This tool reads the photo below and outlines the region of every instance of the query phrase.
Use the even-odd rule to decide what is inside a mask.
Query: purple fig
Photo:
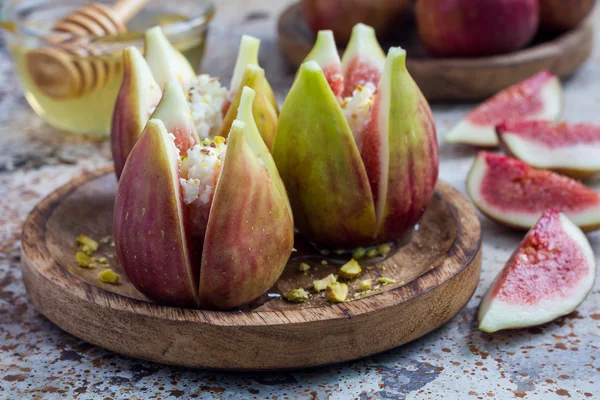
[[[132,283],[149,298],[161,303],[190,307],[198,306],[225,309],[242,305],[258,297],[274,284],[282,272],[291,253],[293,242],[293,220],[286,193],[272,158],[259,133],[252,115],[253,89],[244,88],[240,101],[239,120],[234,121],[227,140],[218,135],[214,140],[207,139],[193,147],[181,158],[174,136],[168,133],[162,121],[152,119],[128,159],[120,181],[115,205],[114,234],[117,256]]]
[[[298,230],[310,240],[324,246],[346,248],[373,244],[396,240],[417,222],[424,212],[433,194],[438,172],[438,157],[435,127],[429,105],[405,68],[405,51],[399,48],[391,48],[387,56],[381,76],[373,72],[362,76],[351,97],[339,101],[316,60],[312,60],[302,65],[295,81],[282,107],[273,150],[273,156],[288,192]],[[369,67],[365,70],[376,71],[378,49],[370,49],[365,55],[351,53],[349,66],[344,75],[352,77],[350,84],[355,85],[363,65],[356,60],[365,60]],[[368,28],[363,25],[357,29],[349,47],[351,52],[359,51],[375,39]],[[327,59],[321,54],[319,59]]]

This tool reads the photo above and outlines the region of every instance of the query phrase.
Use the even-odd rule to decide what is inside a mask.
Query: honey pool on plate
[[[7,35],[7,44],[12,54],[16,69],[22,85],[25,97],[35,112],[55,128],[75,133],[102,135],[109,134],[113,108],[122,80],[122,64],[120,48],[132,44],[143,46],[142,40],[131,41],[133,33],[125,33],[122,37],[102,38],[97,40],[112,40],[111,45],[123,43],[123,46],[117,46],[119,50],[97,56],[71,57],[74,65],[98,63],[111,69],[110,76],[106,82],[81,95],[61,99],[49,96],[37,85],[30,72],[27,55],[44,46],[43,41],[12,34]],[[129,32],[142,32],[149,27],[187,21],[187,16],[156,10],[148,9],[142,11],[129,22],[127,27]],[[197,68],[203,56],[206,33],[205,29],[200,35],[178,35],[179,40],[173,40],[174,46],[183,53],[193,66]],[[47,29],[66,12],[63,7],[58,13],[38,17],[35,23],[39,29]]]

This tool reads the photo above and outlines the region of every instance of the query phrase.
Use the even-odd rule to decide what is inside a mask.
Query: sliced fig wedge
[[[509,154],[535,167],[549,169],[570,176],[580,178],[595,174],[600,171],[600,126],[589,124],[579,124],[561,123],[556,125],[547,121],[509,121],[498,125],[497,130],[501,144]]]
[[[179,182],[179,153],[161,120],[149,120],[142,136],[128,158],[119,183],[115,203],[113,233],[117,258],[134,286],[152,300],[162,303],[185,307],[197,307],[197,285],[199,272],[196,267],[191,244],[188,210],[183,204]]]
[[[371,118],[368,122],[361,153],[371,186],[377,218],[378,240],[383,241],[395,240],[420,219],[430,201],[438,177],[438,152],[435,126],[429,105],[406,69],[406,52],[400,48],[390,48],[376,94]]]
[[[230,102],[234,99],[240,89],[243,87],[242,82],[247,65],[254,65],[259,66],[258,58],[260,45],[260,39],[248,35],[242,35],[239,50],[230,85],[229,94],[229,102],[226,103],[223,109],[224,116],[228,110]],[[274,93],[268,81],[265,78],[264,88],[264,92],[275,111],[278,112],[278,104]]]
[[[123,79],[113,112],[111,130],[111,149],[117,178],[119,178],[128,156],[141,134],[153,110],[161,99],[161,89],[154,79],[152,73],[143,57],[136,47],[132,46],[123,50]]]
[[[499,223],[516,228],[527,229],[532,227],[545,210],[552,208],[562,211],[577,225],[586,232],[600,228],[600,194],[588,188],[577,181],[546,170],[538,170],[519,160],[487,152],[480,152],[473,165],[467,179],[467,191],[471,199],[481,212]]]
[[[553,121],[557,119],[560,113],[562,105],[562,95],[560,82],[558,77],[546,71],[543,71],[526,80],[510,87],[494,96],[473,110],[446,135],[445,140],[449,143],[461,143],[484,147],[495,147],[499,144],[496,132],[496,126],[504,121],[525,120],[546,120]]]
[[[344,76],[342,70],[342,66],[341,62],[333,34],[332,30],[323,30],[318,32],[316,41],[313,48],[304,61],[304,62],[315,61],[318,63],[326,77],[328,83],[336,97],[341,97],[344,89]]]
[[[156,81],[162,89],[170,79],[176,79],[185,89],[196,76],[194,69],[190,64],[183,54],[173,47],[164,34],[160,27],[155,27],[146,31],[145,36],[145,57],[149,67]]]
[[[528,327],[543,324],[570,313],[581,304],[593,287],[596,270],[596,260],[590,244],[581,230],[568,219],[566,215],[555,210],[547,210],[526,236],[493,283],[481,302],[479,310],[479,329],[487,332]]]
[[[282,107],[273,152],[273,156],[289,195],[297,228],[309,239],[322,244],[337,247],[348,247],[359,246],[372,241],[376,233],[376,222],[374,205],[367,174],[349,126],[336,97],[330,88],[325,76],[316,61],[309,61],[301,66],[296,79]]]
[[[165,86],[163,95],[159,103],[150,119],[158,119],[163,122],[168,132],[174,135],[174,140],[176,147],[180,150],[181,154],[186,154],[189,149],[200,142],[191,113],[190,107],[183,91],[177,81],[172,77]]]
[[[252,103],[252,110],[257,129],[269,150],[272,150],[277,124],[277,111],[272,105],[265,90],[266,80],[264,74],[264,70],[257,65],[249,64],[246,68],[244,75],[241,82],[242,87],[248,87],[254,90],[256,95]],[[233,121],[237,118],[238,110],[242,95],[242,91],[238,91],[229,108],[224,118],[219,135],[224,137],[228,136]]]
[[[359,23],[354,26],[348,45],[342,57],[342,69],[344,77],[344,87],[343,96],[347,97],[351,96],[357,87],[369,84],[377,86],[385,64],[386,56],[379,43],[376,37],[375,31],[372,27]]]

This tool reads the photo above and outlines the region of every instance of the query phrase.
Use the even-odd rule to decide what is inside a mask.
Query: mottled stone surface
[[[600,398],[600,280],[589,297],[572,315],[537,328],[491,335],[476,331],[476,309],[483,293],[521,238],[519,234],[497,226],[482,218],[485,235],[483,269],[479,288],[467,307],[444,327],[404,347],[356,362],[316,369],[276,373],[221,373],[165,366],[123,357],[85,343],[63,332],[37,313],[28,300],[21,278],[19,237],[22,223],[30,209],[44,196],[83,171],[110,164],[108,143],[95,143],[59,133],[45,125],[29,108],[20,93],[6,54],[0,53],[0,399],[54,398],[109,399],[267,398],[320,399],[421,399],[516,398],[539,399],[569,398],[573,399]],[[274,33],[276,16],[287,1],[223,0],[212,30],[204,71],[223,77],[228,83],[240,33],[245,32],[262,37],[261,61],[281,100],[294,72],[283,62],[278,52]],[[600,49],[597,45],[592,59],[565,84],[565,119],[600,123]],[[441,144],[441,177],[463,192],[465,176],[475,153],[471,148]],[[434,106],[440,136],[469,109],[469,105],[438,105]],[[600,233],[588,235],[595,250],[600,253]]]

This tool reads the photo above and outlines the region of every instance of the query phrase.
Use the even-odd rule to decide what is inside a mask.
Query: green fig
[[[312,61],[316,61],[323,71],[330,86],[336,97],[340,97],[344,89],[344,75],[342,69],[342,65],[336,45],[333,33],[331,30],[323,30],[318,32],[316,41],[313,48],[304,61],[305,62]]]
[[[121,178],[115,203],[114,236],[117,256],[134,286],[152,300],[168,305],[225,309],[240,306],[258,297],[274,284],[281,274],[292,251],[293,239],[293,220],[286,192],[271,155],[259,133],[252,115],[252,104],[256,93],[245,86],[240,100],[239,119],[233,122],[227,140],[219,136],[196,145],[180,156],[176,137],[168,132],[161,120],[150,120],[143,135],[130,154]],[[162,119],[176,120],[177,109],[172,109]]]
[[[350,77],[350,85],[355,86],[350,97],[338,100],[317,60],[304,63],[282,107],[273,149],[273,156],[289,195],[297,229],[310,240],[324,246],[339,248],[348,248],[383,243],[398,239],[418,222],[432,197],[438,173],[438,158],[436,132],[431,111],[427,102],[405,67],[406,52],[399,48],[391,48],[380,73],[373,73],[357,81],[358,72],[377,66],[373,71],[378,71],[380,46],[359,55],[362,48],[375,39],[369,27],[358,25],[347,51],[342,60],[355,60],[347,62],[345,77]],[[363,66],[356,60],[362,60],[370,65]],[[327,60],[322,54],[318,59]]]

